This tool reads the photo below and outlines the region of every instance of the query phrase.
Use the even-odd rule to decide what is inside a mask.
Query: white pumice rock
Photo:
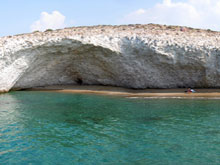
[[[211,31],[174,26],[155,25],[151,24],[147,25],[102,26],[84,27],[76,27],[44,32],[38,32],[13,36],[1,37],[0,40],[0,92],[6,92],[12,89],[21,89],[39,86],[75,84],[107,85],[131,88],[167,88],[190,87],[202,87],[206,88],[211,87],[216,88],[220,87],[220,33]]]

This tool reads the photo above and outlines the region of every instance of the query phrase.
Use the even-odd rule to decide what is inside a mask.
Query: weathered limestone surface
[[[77,27],[45,32],[38,32],[13,36],[1,37],[0,40],[0,92],[6,92],[12,89],[19,89],[40,86],[72,84],[82,83],[85,84],[108,85],[132,88],[164,88],[191,87],[220,87],[220,33],[216,32],[180,27],[156,25],[149,24],[149,25],[106,26],[82,27]]]

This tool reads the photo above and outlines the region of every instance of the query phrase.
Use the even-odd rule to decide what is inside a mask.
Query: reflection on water
[[[192,100],[170,99],[130,99],[99,96],[93,95],[67,94],[40,92],[13,92],[8,94],[0,95],[0,162],[4,164],[69,164],[131,164],[219,164],[220,160],[219,156],[220,150],[220,122],[219,118],[220,114],[220,102],[217,100]]]

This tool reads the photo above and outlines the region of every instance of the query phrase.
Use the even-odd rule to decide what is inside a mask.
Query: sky
[[[58,29],[66,27],[79,26],[104,25],[137,24],[146,24],[150,23],[172,25],[187,26],[197,28],[209,29],[213,30],[220,31],[220,0],[18,0],[1,0],[0,7],[0,36],[4,36],[30,32],[38,30],[43,31],[47,29]]]

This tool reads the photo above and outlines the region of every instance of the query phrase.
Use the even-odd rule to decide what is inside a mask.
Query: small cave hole
[[[77,78],[76,81],[77,84],[82,85],[83,84],[83,80],[81,78]]]

